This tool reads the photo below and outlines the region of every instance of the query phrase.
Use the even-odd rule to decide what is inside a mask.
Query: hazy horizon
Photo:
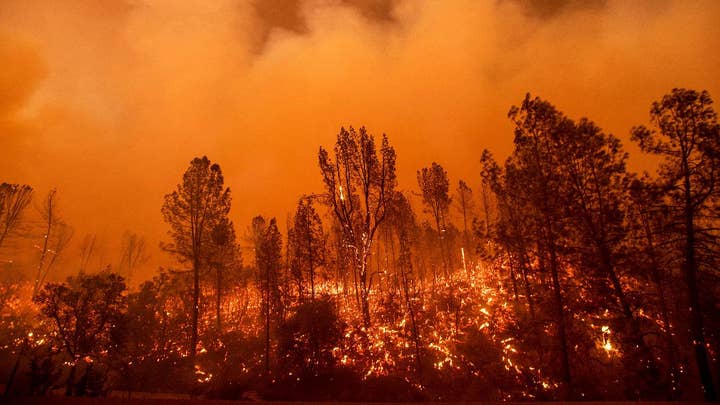
[[[713,1],[595,1],[579,3],[559,0],[536,2],[523,1],[295,0],[196,2],[186,1],[7,1],[0,6],[0,171],[3,181],[33,185],[36,205],[53,186],[58,189],[62,215],[74,229],[73,252],[86,234],[97,234],[106,246],[106,261],[113,262],[122,233],[129,230],[145,236],[154,254],[144,276],[174,261],[156,248],[168,230],[160,213],[163,196],[176,188],[192,157],[205,155],[220,164],[233,194],[232,218],[241,234],[254,215],[276,216],[282,225],[301,194],[321,191],[317,155],[319,146],[331,147],[340,126],[366,126],[376,137],[386,132],[398,153],[399,188],[416,191],[415,171],[437,160],[448,170],[453,190],[461,178],[473,188],[479,186],[479,153],[488,147],[501,159],[512,149],[512,125],[505,115],[528,92],[550,101],[572,118],[588,117],[624,141],[633,170],[653,169],[629,140],[631,126],[647,123],[650,104],[675,87],[707,89],[714,98],[720,97],[720,26],[720,3]],[[68,268],[58,270],[58,278],[70,273],[76,257],[67,253]]]

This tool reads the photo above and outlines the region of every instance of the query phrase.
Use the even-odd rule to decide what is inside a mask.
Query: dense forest
[[[227,189],[220,164],[203,157],[194,158],[175,188],[170,184],[160,211],[169,231],[161,249],[176,258],[176,267],[162,268],[136,288],[127,282],[150,251],[141,235],[125,234],[120,264],[97,271],[87,266],[95,241],[86,237],[79,251],[66,249],[73,230],[61,217],[55,191],[36,197],[32,185],[0,185],[0,253],[7,244],[28,245],[33,253],[18,267],[5,253],[0,271],[0,376],[7,395],[125,396],[156,392],[231,399],[375,401],[476,400],[716,400],[720,365],[720,271],[720,129],[709,93],[677,88],[650,106],[649,123],[630,129],[632,142],[658,167],[655,173],[632,173],[627,166],[628,155],[620,140],[586,118],[571,119],[545,100],[528,95],[508,112],[515,133],[498,134],[514,141],[512,153],[501,163],[487,150],[476,153],[483,169],[476,177],[452,183],[440,162],[417,169],[417,189],[400,191],[396,179],[396,152],[389,136],[376,137],[363,127],[340,128],[335,145],[320,147],[316,165],[324,188],[301,196],[290,219],[257,216],[248,224],[234,224],[229,215],[233,197],[242,198],[242,190]],[[32,201],[42,210],[41,239],[20,231]],[[72,277],[53,283],[59,256],[76,256]]]

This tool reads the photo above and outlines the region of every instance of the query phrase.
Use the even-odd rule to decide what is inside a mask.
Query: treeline
[[[633,174],[626,166],[628,155],[620,141],[586,118],[572,120],[546,101],[528,96],[508,113],[514,125],[514,151],[502,164],[488,151],[481,152],[482,171],[477,179],[452,186],[446,171],[438,162],[417,170],[418,193],[397,190],[395,151],[386,135],[378,139],[364,129],[342,128],[332,149],[319,148],[318,163],[325,189],[300,197],[294,214],[283,222],[259,215],[240,229],[229,219],[232,197],[219,165],[205,157],[193,159],[175,190],[166,195],[161,213],[170,230],[161,248],[177,258],[177,263],[129,292],[124,278],[110,267],[101,272],[81,271],[63,283],[45,283],[51,248],[41,248],[35,274],[23,278],[6,278],[2,285],[0,355],[7,395],[131,395],[135,392],[174,392],[211,398],[340,401],[622,399],[714,400],[720,368],[720,308],[718,304],[718,232],[720,201],[720,129],[709,93],[677,88],[650,107],[650,126],[632,128],[632,141],[659,162],[657,174]],[[2,184],[0,188],[0,245],[17,225],[33,191],[29,186]],[[122,255],[124,266],[135,267],[145,254],[143,239],[133,235]],[[44,241],[51,241],[51,220]]]

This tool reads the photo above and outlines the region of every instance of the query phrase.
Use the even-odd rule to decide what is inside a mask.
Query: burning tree
[[[395,163],[396,158],[395,151],[389,142],[387,136],[383,135],[379,153],[376,148],[375,139],[363,126],[357,131],[351,127],[347,130],[341,127],[334,150],[335,159],[331,158],[327,150],[321,147],[319,153],[319,164],[327,193],[327,202],[341,225],[346,245],[354,251],[353,264],[358,276],[360,301],[364,325],[369,328],[371,322],[369,302],[369,298],[372,282],[369,272],[368,262],[371,254],[373,239],[378,228],[385,218],[388,204],[396,184]]]
[[[395,191],[388,211],[388,225],[394,232],[399,244],[399,255],[396,265],[402,294],[404,298],[405,310],[410,323],[411,338],[415,351],[416,371],[418,376],[422,377],[423,346],[418,324],[418,302],[419,298],[418,277],[413,270],[412,245],[416,237],[417,227],[415,215],[409,200],[402,192]]]
[[[468,220],[472,215],[475,207],[472,190],[465,181],[459,179],[458,187],[456,191],[458,207],[457,208],[462,216],[463,224],[463,252],[466,256],[472,254],[470,249],[472,245],[470,235],[468,228]]]
[[[426,205],[427,209],[432,215],[436,228],[444,275],[447,277],[449,273],[450,262],[449,252],[447,252],[447,242],[446,238],[447,230],[447,219],[451,198],[449,194],[449,182],[447,174],[443,167],[435,162],[429,167],[423,168],[417,172],[417,180],[421,191],[423,203]]]
[[[42,243],[39,247],[40,253],[34,284],[33,295],[36,295],[42,287],[52,267],[55,263],[57,259],[65,249],[73,235],[73,229],[63,221],[58,213],[57,194],[56,190],[52,189],[48,193],[41,210],[45,230]]]
[[[718,230],[713,220],[717,219],[718,189],[720,185],[720,129],[710,96],[706,91],[700,92],[684,89],[675,89],[660,101],[653,103],[650,113],[652,123],[659,131],[653,131],[641,126],[633,129],[632,134],[634,140],[638,142],[643,151],[661,156],[663,160],[659,170],[661,187],[665,193],[663,204],[668,208],[673,226],[672,230],[683,242],[679,244],[678,255],[681,259],[688,297],[691,341],[705,397],[709,402],[717,399],[710,366],[703,323],[703,311],[698,281],[706,267],[711,267],[718,248],[717,242]]]
[[[304,288],[304,280],[308,281],[311,299],[315,300],[317,267],[324,265],[326,248],[325,250],[326,239],[320,217],[309,198],[303,198],[299,202],[288,237],[290,246],[288,248],[292,257],[291,267],[298,284],[298,294],[302,300]]]
[[[174,391],[214,398],[238,399],[244,396],[283,400],[327,399],[357,401],[463,400],[638,399],[697,399],[704,383],[706,398],[712,398],[712,371],[717,365],[720,317],[714,299],[718,293],[718,125],[707,94],[678,89],[652,107],[657,133],[640,127],[633,132],[644,148],[666,158],[656,179],[627,172],[625,152],[619,140],[586,119],[572,120],[543,99],[527,97],[509,113],[515,128],[514,151],[502,165],[484,151],[479,192],[483,219],[472,220],[480,249],[467,268],[446,263],[446,272],[429,275],[431,267],[440,268],[438,234],[443,232],[443,255],[471,245],[467,224],[472,212],[472,190],[462,181],[453,199],[463,220],[464,241],[448,217],[449,181],[437,163],[419,172],[426,205],[440,215],[418,222],[409,195],[395,189],[395,155],[385,136],[380,147],[365,130],[341,129],[334,151],[320,150],[320,166],[326,190],[302,197],[288,225],[286,250],[275,219],[254,217],[248,235],[254,250],[254,272],[242,270],[233,224],[227,216],[230,200],[218,168],[205,158],[194,160],[177,192],[167,196],[163,211],[175,243],[164,247],[194,267],[189,271],[165,270],[126,296],[117,276],[99,275],[95,282],[85,271],[95,240],[89,236],[80,248],[81,275],[65,284],[50,284],[32,301],[33,280],[15,280],[8,271],[0,273],[0,378],[9,377],[6,392],[42,394],[61,385],[72,395],[98,393],[98,381],[113,389]],[[53,193],[46,206],[43,270],[52,264],[60,231]],[[144,243],[132,237],[122,248],[121,271],[143,257]],[[326,230],[313,203],[318,196],[327,202]],[[182,366],[192,361],[193,373]]]
[[[193,159],[183,178],[183,182],[177,186],[177,190],[165,196],[165,202],[162,208],[162,213],[165,220],[170,226],[169,234],[174,242],[161,246],[166,250],[172,253],[182,261],[191,263],[193,279],[192,296],[192,314],[191,337],[189,352],[192,359],[194,359],[198,344],[198,327],[200,288],[200,274],[206,252],[212,242],[212,230],[227,217],[230,209],[231,199],[229,188],[224,188],[224,179],[219,164],[212,164],[207,157]]]
[[[264,321],[265,343],[265,366],[266,372],[270,372],[271,332],[271,326],[278,323],[282,318],[283,306],[281,286],[282,282],[282,239],[275,218],[266,222],[262,215],[253,219],[252,224],[253,236],[255,240],[255,252],[258,287],[261,293],[262,316]]]
[[[226,285],[233,277],[235,272],[242,264],[242,258],[236,240],[236,236],[233,224],[229,219],[223,218],[213,228],[211,234],[211,244],[208,250],[208,256],[207,261],[214,270],[215,274],[215,281],[214,285],[215,293],[215,305],[216,331],[218,335],[222,333],[222,303],[224,291],[227,289]]]
[[[509,185],[508,189],[518,194],[508,196],[523,203],[522,209],[528,214],[526,228],[534,233],[541,268],[548,271],[552,281],[554,321],[557,327],[557,337],[560,350],[560,374],[567,393],[571,385],[570,354],[565,293],[560,281],[564,271],[560,255],[560,241],[564,231],[564,212],[559,193],[562,181],[562,175],[558,169],[556,149],[553,144],[556,138],[562,136],[564,132],[573,130],[573,123],[549,103],[538,98],[532,98],[528,94],[519,107],[513,106],[508,115],[515,125],[515,150],[505,165],[505,183]]]
[[[46,285],[33,300],[41,306],[41,312],[54,323],[55,334],[51,335],[55,345],[67,356],[67,361],[71,368],[66,381],[66,395],[83,395],[87,389],[88,377],[92,371],[95,362],[108,363],[110,355],[118,351],[121,340],[127,306],[127,299],[124,293],[126,288],[123,278],[116,274],[105,272],[94,275],[81,275],[69,278],[66,283],[53,283]],[[76,382],[76,374],[80,365],[84,376]]]

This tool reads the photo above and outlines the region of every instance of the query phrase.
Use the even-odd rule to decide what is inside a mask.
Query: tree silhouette
[[[416,368],[418,376],[422,376],[422,364],[423,360],[422,351],[423,346],[418,321],[418,306],[416,302],[419,295],[417,284],[418,277],[413,270],[412,244],[417,236],[417,227],[415,215],[411,204],[407,197],[400,191],[395,191],[388,209],[388,224],[394,232],[399,242],[399,257],[397,263],[397,269],[406,312],[410,320],[410,330],[415,353]]]
[[[470,233],[468,229],[468,218],[470,217],[475,206],[473,196],[472,189],[463,180],[459,180],[458,187],[456,192],[457,198],[458,208],[463,219],[463,237],[464,247],[463,251],[465,256],[470,256],[471,252],[471,242]]]
[[[566,213],[568,244],[568,250],[575,254],[569,260],[577,268],[582,270],[588,277],[588,286],[598,298],[607,295],[614,298],[617,303],[608,302],[606,308],[610,308],[619,313],[623,320],[618,329],[623,334],[625,358],[637,367],[636,377],[654,381],[649,384],[660,388],[657,382],[657,367],[651,350],[644,340],[644,335],[626,284],[622,279],[622,274],[628,274],[631,269],[623,268],[628,241],[628,230],[626,217],[629,175],[624,167],[627,156],[619,139],[605,133],[590,120],[582,118],[574,126],[574,130],[559,132],[554,139],[558,168],[561,178],[559,194]]]
[[[282,261],[282,239],[274,217],[267,222],[263,217],[259,216],[253,219],[252,228],[258,231],[255,248],[258,284],[262,297],[262,310],[265,326],[265,366],[266,372],[270,372],[271,330],[273,321],[282,319],[281,279]]]
[[[93,234],[86,234],[81,243],[80,248],[80,259],[79,272],[85,272],[90,261],[92,257],[95,252],[95,248],[97,239],[97,235]],[[122,268],[122,262],[121,265]]]
[[[292,373],[301,375],[305,378],[311,378],[335,365],[336,361],[332,351],[341,341],[343,336],[342,332],[344,326],[338,316],[334,303],[327,297],[322,297],[318,299],[304,302],[299,305],[294,313],[283,325],[280,331],[279,351],[284,360],[284,368]]]
[[[632,137],[638,143],[643,151],[661,156],[663,161],[658,172],[666,193],[666,203],[674,216],[676,230],[682,237],[682,268],[688,293],[691,339],[702,384],[705,398],[710,401],[718,399],[709,364],[698,281],[705,266],[704,259],[717,252],[718,229],[708,224],[708,220],[717,215],[716,207],[720,185],[720,131],[710,95],[706,91],[700,92],[684,89],[673,89],[672,92],[653,104],[650,113],[651,123],[657,130],[651,130],[642,126],[632,129]]]
[[[135,233],[125,232],[122,237],[121,256],[119,267],[120,271],[125,273],[127,282],[129,285],[137,268],[147,262],[150,258],[147,248],[145,238]],[[95,240],[93,237],[93,246]]]
[[[485,149],[481,157],[483,182],[487,183],[492,192],[497,196],[497,204],[498,216],[494,225],[495,230],[491,235],[487,232],[491,224],[487,223],[482,229],[475,229],[479,236],[487,238],[491,236],[493,241],[504,248],[511,264],[509,269],[516,301],[519,295],[515,273],[517,271],[522,282],[524,293],[527,303],[528,312],[531,320],[535,320],[535,311],[534,294],[530,279],[532,277],[533,245],[536,241],[532,232],[528,232],[527,224],[531,222],[531,211],[527,210],[528,207],[526,201],[522,196],[523,191],[518,181],[514,180],[515,171],[511,170],[503,170],[495,161],[491,153]],[[491,259],[494,258],[486,254],[486,258]]]
[[[376,149],[375,138],[362,127],[357,131],[351,127],[347,130],[341,127],[334,150],[334,161],[322,146],[319,153],[319,164],[328,197],[328,203],[341,226],[347,247],[353,250],[353,263],[358,275],[360,291],[360,300],[364,323],[367,328],[370,324],[369,294],[371,287],[371,279],[369,275],[368,260],[372,250],[372,245],[376,231],[385,218],[388,203],[396,184],[395,165],[396,155],[386,136],[383,136],[379,154]]]
[[[309,282],[311,299],[315,299],[316,270],[319,266],[323,266],[325,261],[325,249],[326,237],[322,226],[322,222],[310,199],[302,198],[299,202],[294,216],[293,225],[289,237],[292,265],[294,275],[298,282],[298,293],[302,298],[305,278]]]
[[[435,223],[438,239],[438,244],[443,265],[443,270],[446,277],[449,275],[449,252],[447,252],[447,225],[446,221],[451,200],[449,193],[449,182],[446,171],[434,161],[431,166],[427,168],[423,168],[417,172],[417,179],[421,192],[423,202],[433,217]]]
[[[241,265],[242,260],[236,240],[236,236],[233,223],[226,218],[224,218],[216,224],[212,230],[211,239],[211,246],[209,250],[209,256],[207,260],[209,264],[215,271],[215,303],[216,331],[219,335],[223,331],[222,324],[222,301],[226,283],[230,278],[230,272]]]
[[[172,253],[184,263],[190,263],[193,277],[192,298],[192,314],[191,337],[189,352],[193,362],[197,351],[200,286],[200,275],[204,257],[211,242],[212,232],[216,225],[225,219],[229,213],[231,201],[230,190],[224,187],[224,179],[219,164],[212,164],[207,157],[193,159],[183,176],[183,180],[172,193],[166,195],[162,211],[163,218],[170,226],[168,233],[174,242],[161,246],[167,251]]]
[[[41,215],[44,221],[45,229],[36,272],[33,290],[33,295],[37,294],[40,290],[46,278],[57,259],[63,252],[73,235],[73,229],[64,222],[58,213],[57,200],[57,191],[53,189],[48,192],[48,194],[41,209]]]
[[[71,368],[66,383],[66,395],[73,395],[78,388],[80,396],[86,388],[87,376],[94,362],[106,358],[109,352],[115,352],[121,343],[117,340],[117,334],[124,325],[124,314],[127,304],[124,292],[126,288],[123,278],[116,274],[105,272],[93,275],[80,275],[68,278],[67,283],[51,283],[44,287],[33,300],[40,305],[43,314],[52,320],[56,333],[53,338],[66,354]],[[86,365],[84,370],[85,374],[79,381],[79,387],[75,387],[75,376],[81,361]]]
[[[161,247],[175,256],[178,267],[162,268],[152,279],[125,291],[127,281],[108,271],[92,274],[99,244],[91,233],[75,246],[69,244],[71,229],[62,222],[54,189],[39,206],[38,240],[17,239],[16,252],[36,248],[36,256],[0,263],[0,376],[6,380],[5,394],[44,395],[61,386],[68,395],[101,395],[113,391],[169,392],[221,399],[380,401],[575,400],[691,400],[716,398],[720,313],[716,311],[720,282],[720,127],[708,93],[678,88],[651,106],[650,129],[640,126],[632,130],[634,140],[660,161],[658,175],[632,173],[626,166],[629,157],[620,141],[587,118],[571,119],[546,100],[528,95],[508,113],[514,128],[513,150],[500,164],[488,150],[482,152],[480,179],[456,182],[451,201],[447,172],[436,162],[416,172],[417,185],[407,192],[396,190],[395,153],[384,135],[381,143],[363,129],[340,129],[333,151],[320,148],[318,160],[324,185],[320,193],[301,194],[282,235],[275,218],[257,216],[250,221],[246,240],[250,262],[245,268],[230,215],[230,196],[219,166],[202,157],[193,160],[176,190],[166,196],[162,211],[171,237]],[[16,233],[23,209],[10,216],[6,209],[26,205],[32,188],[2,184],[0,219],[5,218],[6,244]],[[114,255],[123,276],[136,273],[148,250],[141,236],[127,233]],[[476,244],[471,266],[453,266],[451,252]],[[45,282],[56,271],[80,273],[63,283]],[[68,251],[78,254],[74,260],[61,260]],[[414,210],[422,208],[428,212],[420,219]],[[480,206],[473,212],[473,190]]]
[[[33,188],[28,185],[20,185],[16,184],[2,183],[0,186],[0,247],[2,247],[5,240],[17,227],[21,218],[23,212],[32,199]]]
[[[554,296],[555,320],[557,327],[561,361],[560,366],[561,376],[567,396],[571,387],[570,354],[564,296],[561,281],[562,265],[559,259],[559,240],[563,232],[564,216],[563,207],[559,198],[562,176],[558,171],[555,161],[558,157],[553,142],[563,131],[573,131],[573,123],[565,117],[549,103],[538,98],[531,98],[528,93],[519,107],[513,106],[508,115],[515,126],[515,149],[505,166],[507,180],[519,182],[511,188],[521,193],[516,197],[525,201],[531,220],[530,224],[537,233],[541,267],[547,266],[552,280],[552,287]]]
[[[662,247],[675,245],[676,236],[672,229],[672,218],[662,201],[664,193],[660,184],[646,174],[642,178],[633,180],[629,186],[630,203],[626,211],[629,231],[628,236],[633,254],[628,254],[626,260],[636,268],[635,274],[650,282],[653,287],[656,299],[655,305],[658,311],[662,327],[661,331],[664,338],[663,349],[666,360],[669,391],[668,399],[678,400],[681,396],[681,369],[680,356],[676,340],[679,336],[678,331],[686,319],[675,319],[673,308],[677,308],[673,303],[677,290],[673,269],[677,263],[675,250]]]

